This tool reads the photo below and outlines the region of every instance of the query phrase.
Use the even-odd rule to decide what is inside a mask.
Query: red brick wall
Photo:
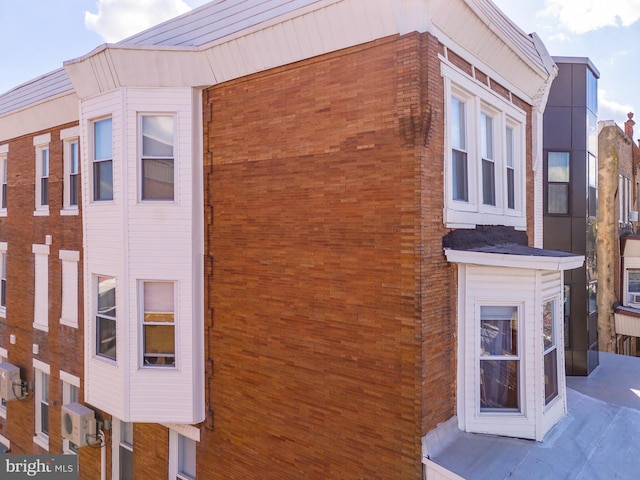
[[[452,275],[442,253],[442,83],[436,66],[438,43],[416,35],[381,41],[210,88],[205,99],[206,202],[210,203],[207,232],[210,326],[208,349],[213,371],[207,391],[213,414],[213,431],[205,430],[199,446],[198,475],[202,478],[282,479],[287,478],[421,478],[420,435],[454,414],[454,319],[451,315],[450,300]],[[430,405],[423,421],[421,382],[428,383]],[[425,376],[421,363],[422,350],[428,353]],[[428,148],[425,143],[432,128],[437,130]],[[433,332],[427,344],[421,340],[426,330]],[[439,100],[430,103],[430,87]]]
[[[59,249],[82,251],[82,224],[80,216],[61,216],[63,179],[62,143],[59,130],[73,125],[63,125],[49,131],[38,132],[9,141],[7,216],[0,218],[0,241],[8,242],[7,261],[7,320],[0,320],[0,345],[8,350],[8,362],[20,367],[23,380],[34,382],[33,358],[50,365],[50,453],[61,453],[60,412],[62,397],[59,373],[61,369],[82,378],[83,364],[83,326],[82,269],[79,263],[79,299],[78,303],[79,329],[60,325],[62,289]],[[34,401],[31,395],[26,401],[12,401],[7,404],[7,420],[3,421],[0,433],[10,439],[12,453],[43,453],[34,443]],[[34,294],[34,257],[31,244],[44,244],[46,235],[52,236],[48,266],[49,280],[49,333],[33,329]],[[49,216],[34,216],[35,194],[35,154],[33,136],[51,132],[50,153]],[[37,356],[32,353],[33,343],[40,347]],[[9,335],[16,335],[16,344],[10,344]],[[93,474],[82,478],[98,478]]]

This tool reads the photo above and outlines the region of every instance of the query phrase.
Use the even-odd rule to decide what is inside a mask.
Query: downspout
[[[101,445],[101,466],[100,471],[101,473],[100,480],[107,480],[107,474],[106,465],[107,461],[106,452],[106,438],[104,432],[101,430],[99,430],[98,435]]]

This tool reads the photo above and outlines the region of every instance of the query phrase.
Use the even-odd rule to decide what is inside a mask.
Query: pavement
[[[631,480],[640,479],[640,358],[611,354],[600,352],[600,365],[587,377],[567,377],[567,397],[568,413],[547,434],[542,442],[479,434],[460,432],[453,442],[430,459],[468,480],[534,479],[539,480]]]

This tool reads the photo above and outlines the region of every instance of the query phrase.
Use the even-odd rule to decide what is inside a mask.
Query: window
[[[35,171],[36,175],[35,184],[35,192],[36,196],[35,203],[35,215],[48,215],[49,209],[49,177],[50,155],[49,146],[51,134],[45,134],[34,137],[33,142],[35,149]]]
[[[141,152],[142,200],[174,200],[174,117],[166,115],[142,115],[141,120]]]
[[[7,171],[8,163],[7,159],[8,149],[8,145],[0,145],[0,216],[5,216],[7,207],[7,181],[8,175]]]
[[[93,123],[94,144],[93,169],[93,197],[94,201],[113,200],[113,158],[112,153],[113,149],[112,130],[112,118],[107,118]]]
[[[548,405],[553,399],[557,398],[559,393],[558,372],[556,328],[556,305],[555,300],[544,302],[543,309],[543,335],[544,357],[545,398],[545,405]]]
[[[619,224],[625,224],[630,223],[630,217],[629,212],[632,208],[631,193],[631,187],[629,178],[619,174],[618,198],[619,204]]]
[[[547,161],[547,213],[552,214],[565,215],[569,214],[569,202],[570,160],[568,152],[548,152]]]
[[[35,431],[34,442],[47,450],[49,449],[49,378],[50,370],[49,365],[34,359],[35,381]]]
[[[629,304],[640,304],[640,269],[627,269],[627,278],[628,300]]]
[[[520,412],[520,390],[519,386],[520,366],[518,339],[518,307],[506,306],[480,306],[480,321],[480,408],[480,412],[495,411]]]
[[[116,283],[115,278],[106,276],[97,276],[97,301],[96,324],[96,355],[110,359],[116,360]]]
[[[62,273],[62,305],[60,323],[76,328],[78,327],[78,272],[79,252],[73,251],[60,250],[59,255],[62,265],[61,271]]]
[[[7,242],[0,242],[0,317],[6,317],[7,291]]]
[[[526,228],[525,203],[525,148],[526,114],[512,103],[497,95],[487,87],[474,81],[450,65],[442,63],[442,72],[445,78],[445,86],[449,100],[446,104],[447,154],[445,165],[446,190],[445,223],[449,226],[454,227],[492,224],[512,226],[518,228]]]
[[[79,398],[79,391],[80,381],[78,377],[61,370],[60,373],[62,396],[62,404],[65,405],[71,403],[78,402]],[[67,439],[63,439],[63,453],[68,454],[77,454],[78,447]]]
[[[175,284],[171,282],[144,281],[142,285],[143,303],[143,319],[142,323],[143,333],[143,365],[148,366],[175,366],[175,313],[174,296]]]
[[[79,193],[79,140],[78,142],[79,131],[78,126],[66,129],[60,131],[60,137],[63,142],[63,172],[64,176],[63,183],[63,214],[77,214]]]
[[[34,303],[34,315],[33,326],[38,329],[48,331],[48,306],[49,302],[48,289],[49,284],[48,273],[48,260],[50,248],[49,245],[43,245],[35,244],[31,246],[34,257],[35,268]]]
[[[0,417],[5,418],[6,420],[7,414],[6,405],[6,401],[4,398],[0,398]],[[8,355],[8,351],[4,348],[0,348],[0,363],[3,363],[7,362]]]
[[[170,430],[169,443],[170,441],[169,464],[169,478],[174,478],[177,480],[195,480],[196,476],[196,440],[190,436],[183,435],[173,430]]]
[[[469,197],[468,186],[468,177],[466,139],[466,104],[461,100],[452,95],[451,100],[451,133],[452,155],[452,179],[453,200],[468,202]]]
[[[120,421],[119,446],[119,480],[133,480],[134,477],[133,472],[133,423]]]

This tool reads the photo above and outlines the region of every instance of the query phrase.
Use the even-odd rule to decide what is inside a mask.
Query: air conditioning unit
[[[20,375],[20,368],[10,363],[0,363],[0,397],[7,401],[15,400],[19,396],[22,394],[22,387]]]
[[[640,294],[631,294],[631,299],[632,303],[640,303]]]
[[[634,222],[638,222],[639,216],[638,211],[630,211],[629,214],[629,220]]]
[[[62,405],[61,426],[62,436],[77,446],[81,447],[91,443],[92,438],[95,439],[96,431],[96,423],[94,411],[87,407],[77,402]]]

